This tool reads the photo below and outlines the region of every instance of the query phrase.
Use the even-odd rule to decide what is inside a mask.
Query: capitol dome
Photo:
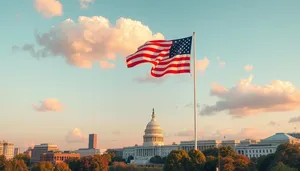
[[[160,126],[156,120],[155,114],[153,109],[152,115],[152,119],[151,120],[147,125],[145,131],[144,131],[145,133],[143,137],[143,146],[151,146],[164,145],[163,131]]]

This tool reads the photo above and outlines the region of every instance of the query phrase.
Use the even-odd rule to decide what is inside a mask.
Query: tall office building
[[[6,142],[6,141],[1,142],[0,140],[0,155],[4,155],[6,158],[7,159],[12,159],[14,156],[14,144]]]
[[[14,151],[14,156],[18,156],[16,155],[20,154],[20,148],[15,148]]]
[[[91,149],[96,149],[97,147],[97,134],[89,134],[89,144],[88,148]]]

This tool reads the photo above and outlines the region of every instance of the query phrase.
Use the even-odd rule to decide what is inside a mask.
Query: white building
[[[131,156],[135,159],[131,162],[138,165],[143,165],[149,163],[150,158],[157,155],[163,157],[167,156],[172,150],[176,150],[179,149],[179,146],[175,144],[171,145],[164,145],[164,142],[163,131],[160,126],[156,120],[155,114],[153,109],[151,121],[147,124],[143,138],[143,145],[139,146],[137,145],[130,147],[124,147],[123,150],[123,158],[126,159],[130,156]]]
[[[12,159],[14,156],[14,145],[13,143],[9,143],[5,141],[1,142],[0,140],[0,155],[4,155],[6,158],[7,159]]]
[[[106,152],[108,150],[106,149],[92,149],[86,148],[83,148],[76,150],[77,151],[75,152],[80,154],[80,157],[90,156],[93,155],[100,155]]]
[[[49,151],[55,151],[59,150],[57,145],[52,144],[48,143],[42,143],[44,144],[36,145],[35,145],[33,149],[31,151],[31,162],[33,163],[40,162],[40,160],[41,154],[46,153]]]
[[[242,154],[248,157],[248,158],[257,157],[258,157],[272,153],[274,153],[279,145],[285,143],[297,144],[300,143],[300,139],[295,138],[287,134],[283,133],[276,133],[276,134],[269,137],[265,139],[259,140],[243,140],[238,146],[237,145],[235,150],[238,154]]]

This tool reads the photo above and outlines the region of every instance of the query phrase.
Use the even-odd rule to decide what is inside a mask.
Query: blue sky
[[[173,39],[190,36],[195,30],[197,37],[197,59],[202,61],[205,57],[210,61],[204,72],[197,71],[197,101],[201,104],[214,105],[220,98],[210,96],[211,83],[218,83],[228,89],[236,85],[240,79],[245,79],[254,74],[252,84],[263,87],[275,80],[287,81],[292,83],[296,89],[292,91],[283,91],[286,87],[276,84],[283,93],[273,97],[278,97],[278,103],[265,101],[272,99],[272,92],[259,96],[260,91],[254,90],[245,97],[241,92],[228,94],[231,98],[226,101],[230,103],[236,99],[253,96],[252,101],[245,102],[241,107],[249,107],[255,98],[263,100],[260,104],[260,112],[245,116],[241,111],[239,119],[233,116],[228,109],[217,111],[214,115],[205,116],[199,115],[199,137],[205,139],[213,137],[218,131],[230,138],[263,138],[275,132],[287,132],[294,131],[295,124],[289,124],[289,119],[298,116],[299,93],[300,82],[297,76],[300,51],[299,47],[300,41],[300,25],[298,21],[300,17],[300,2],[295,0],[287,2],[277,0],[269,1],[204,1],[191,0],[184,3],[178,0],[170,1],[146,1],[96,0],[85,9],[80,8],[79,1],[59,1],[62,5],[62,15],[46,18],[35,6],[35,1],[29,0],[22,1],[13,0],[2,2],[0,7],[2,27],[0,34],[1,39],[0,54],[1,59],[0,66],[0,104],[1,112],[0,137],[15,143],[19,147],[24,148],[31,144],[50,142],[57,144],[64,149],[84,147],[88,144],[81,141],[82,135],[87,136],[88,133],[97,133],[99,137],[99,148],[120,147],[142,143],[142,137],[146,124],[151,118],[151,111],[154,106],[157,114],[157,118],[166,134],[165,143],[169,143],[192,139],[193,119],[193,109],[185,106],[193,101],[192,77],[187,74],[169,76],[158,83],[148,82],[136,82],[135,78],[144,77],[150,72],[151,65],[147,64],[127,69],[125,63],[125,56],[118,54],[113,63],[117,66],[112,69],[102,69],[95,61],[92,68],[82,68],[66,63],[63,55],[52,55],[38,59],[34,58],[26,51],[13,51],[12,47],[17,46],[21,47],[26,44],[33,44],[37,49],[41,48],[35,38],[35,32],[46,33],[54,26],[69,18],[78,23],[78,16],[102,16],[109,20],[113,26],[120,17],[136,20],[149,27],[153,34],[160,32],[167,39]],[[42,112],[33,109],[33,105],[50,98],[58,99],[64,108],[59,112],[52,111]],[[65,141],[67,134],[75,128],[81,129],[82,134],[71,133],[69,142]],[[288,111],[283,111],[281,106],[273,111],[275,105],[291,106]],[[254,70],[248,71],[244,70],[244,65],[252,65]],[[222,60],[226,63],[222,68],[219,64]],[[294,97],[295,101],[291,102],[287,97]],[[270,125],[271,120],[276,124]],[[249,90],[246,85],[245,92]]]

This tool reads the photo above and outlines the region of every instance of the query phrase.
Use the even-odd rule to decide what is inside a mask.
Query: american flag
[[[152,63],[153,65],[151,71],[151,75],[155,77],[161,77],[167,74],[173,74],[190,73],[190,62],[191,54],[192,36],[188,37],[174,40],[154,40],[146,42],[144,45],[140,46],[134,54],[130,55],[126,58],[127,67],[130,68],[143,63]]]

